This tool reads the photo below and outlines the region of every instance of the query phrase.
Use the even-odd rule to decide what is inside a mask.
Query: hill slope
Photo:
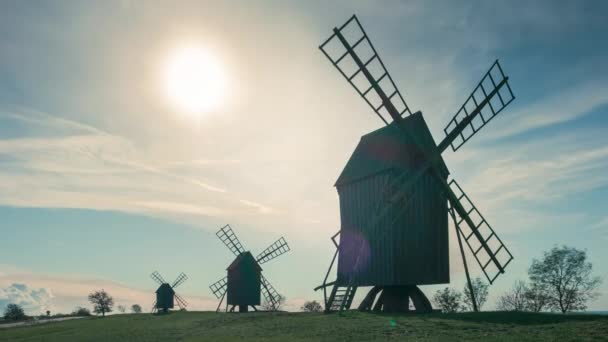
[[[430,340],[501,340],[533,341],[546,340],[571,341],[608,339],[608,316],[540,314],[499,312],[451,314],[405,315],[372,314],[356,312],[348,312],[341,316],[337,314],[279,313],[219,314],[208,312],[181,312],[158,316],[149,314],[116,315],[103,318],[94,318],[53,323],[42,325],[4,329],[0,331],[0,341],[200,341],[204,340],[223,341],[244,339],[285,341],[302,340],[328,340],[335,341],[405,339]]]

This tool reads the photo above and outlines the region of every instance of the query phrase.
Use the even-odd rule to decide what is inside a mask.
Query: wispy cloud
[[[40,136],[35,132],[23,137],[0,140],[0,156],[4,157],[5,168],[0,173],[2,177],[0,184],[4,194],[0,196],[0,203],[7,205],[37,207],[82,208],[125,211],[179,217],[184,214],[214,217],[227,217],[228,213],[239,214],[239,204],[255,208],[258,214],[277,213],[276,209],[248,200],[239,200],[236,194],[229,193],[225,188],[210,184],[205,178],[204,171],[194,169],[176,170],[176,165],[182,168],[204,165],[210,167],[237,163],[237,160],[199,159],[177,162],[147,161],[139,150],[130,140],[81,123],[33,110],[20,109],[14,112],[4,111],[0,116],[44,128],[45,135]]]
[[[599,81],[587,82],[571,85],[555,93],[551,93],[535,102],[524,106],[520,106],[517,111],[506,114],[501,114],[501,128],[496,130],[489,136],[493,139],[510,136],[530,130],[545,127],[572,120],[589,113],[592,110],[602,105],[608,104],[608,83]]]
[[[267,214],[275,213],[276,209],[263,205],[259,203],[247,200],[241,199],[238,201],[246,206],[251,207],[257,209],[260,213]]]

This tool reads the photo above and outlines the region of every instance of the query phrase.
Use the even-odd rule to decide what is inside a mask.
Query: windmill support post
[[[460,233],[460,229],[452,208],[450,208],[450,214],[452,218],[455,225],[455,229],[459,245],[459,247],[464,266],[467,282],[472,303],[474,312],[478,312],[477,304],[470,277],[467,263],[461,239]]]
[[[226,293],[225,291],[221,298],[216,310],[216,312],[219,312],[220,308],[226,294]]]
[[[410,299],[414,307],[416,313],[428,313],[433,312],[430,302],[421,290],[415,285],[398,285],[394,286],[374,286],[368,293],[357,309],[361,311],[404,313],[411,312],[409,307]],[[377,296],[378,298],[374,303]]]

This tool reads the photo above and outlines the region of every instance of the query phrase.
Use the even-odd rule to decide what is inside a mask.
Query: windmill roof
[[[162,283],[156,291],[156,293],[163,291],[169,291],[171,293],[175,293],[175,292],[171,286],[167,283]]]
[[[241,264],[246,263],[250,263],[255,266],[258,271],[262,271],[262,269],[251,253],[249,251],[241,253],[235,259],[229,266],[227,269],[229,271],[234,269],[240,266]]]
[[[437,152],[437,146],[420,111],[403,119],[403,124],[409,126],[411,134],[415,135],[418,144],[414,142],[412,138],[405,134],[395,122],[362,136],[355,150],[335,183],[337,187],[365,178],[389,169],[397,169],[405,171],[410,171],[416,168],[425,158]],[[449,174],[446,164],[440,155],[440,165],[445,173]]]

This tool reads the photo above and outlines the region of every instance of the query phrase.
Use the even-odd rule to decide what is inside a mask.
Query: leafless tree
[[[471,281],[471,285],[478,310],[481,310],[483,306],[487,300],[488,292],[488,284],[478,277]],[[463,291],[464,296],[463,297],[464,304],[467,310],[472,311],[473,309],[473,303],[471,294],[469,290],[468,283],[465,284]]]
[[[499,297],[497,305],[498,310],[507,311],[527,311],[527,303],[525,295],[528,289],[524,281],[519,280],[514,283],[512,288],[501,296]]]
[[[540,312],[547,306],[548,302],[547,290],[539,285],[533,283],[532,285],[527,287],[524,295],[526,302],[526,310],[534,312]]]

